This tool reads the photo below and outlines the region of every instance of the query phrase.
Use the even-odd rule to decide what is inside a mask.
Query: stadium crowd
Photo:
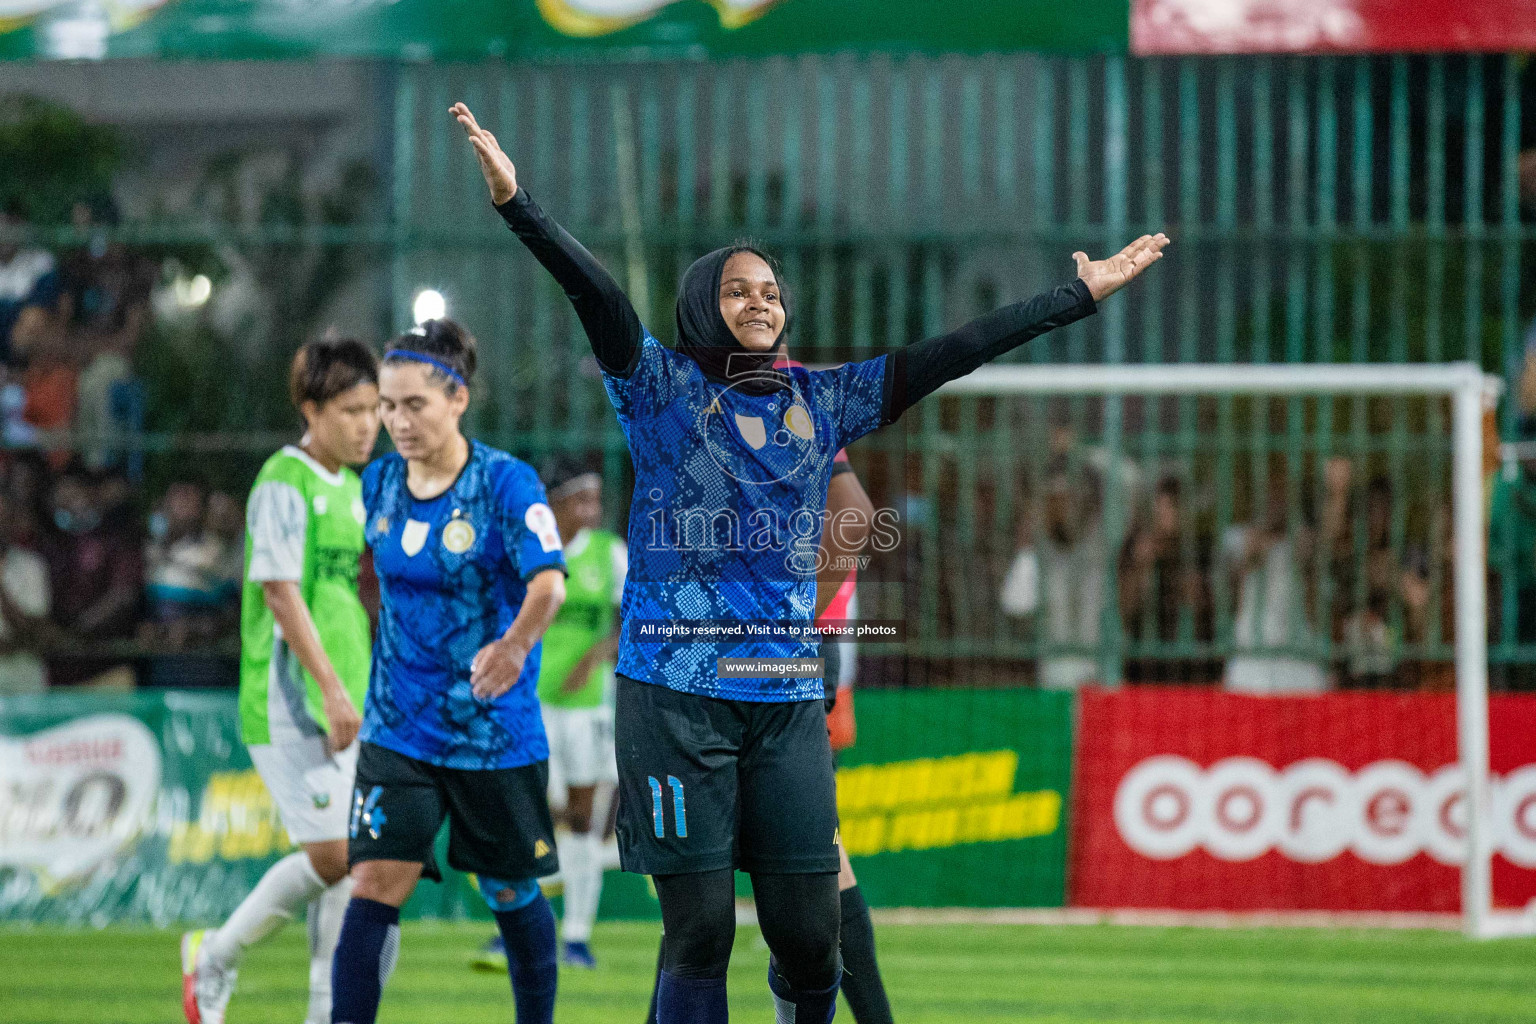
[[[38,452],[9,452],[0,469],[0,695],[34,692],[50,685],[133,686],[141,661],[149,668],[173,669],[175,656],[190,652],[232,656],[238,619],[244,532],[243,501],[191,478],[173,481],[147,510],[129,476],[118,469],[91,470],[74,461],[55,471]]]
[[[140,459],[119,442],[142,428],[144,387],[134,370],[134,355],[151,317],[151,296],[160,270],[151,259],[119,242],[108,241],[101,229],[116,220],[112,203],[76,203],[73,226],[89,241],[58,253],[22,242],[28,226],[18,205],[6,205],[0,232],[0,392],[4,445],[0,455],[0,695],[34,692],[49,684],[133,685],[131,658],[229,644],[237,620],[244,526],[242,500],[207,488],[193,477],[175,480],[149,504],[143,491]]]
[[[83,464],[98,471],[114,464],[113,453],[99,442],[120,430],[137,428],[143,422],[142,388],[133,373],[133,357],[150,317],[150,298],[159,272],[153,261],[120,242],[108,241],[107,230],[117,218],[110,198],[74,204],[73,227],[88,240],[84,245],[56,253],[23,243],[28,228],[22,206],[11,201],[0,212],[0,363],[4,369],[3,392],[4,439],[8,448],[32,444],[49,431],[72,430],[99,443],[82,449]],[[62,467],[66,454],[51,457],[54,468]]]
[[[1368,475],[1359,460],[1336,455],[1321,461],[1321,472],[1296,479],[1274,455],[1245,520],[1219,528],[1210,493],[1192,494],[1182,473],[1149,471],[1128,459],[1112,467],[1103,449],[1077,442],[1068,427],[1057,427],[1045,467],[1025,498],[1017,548],[999,587],[1001,611],[1020,628],[1032,630],[1042,649],[1037,679],[1046,688],[1071,688],[1100,680],[1099,650],[1107,602],[1119,604],[1127,682],[1218,683],[1235,692],[1287,693],[1386,688],[1449,690],[1455,687],[1449,645],[1454,642],[1453,541],[1448,499],[1426,509],[1405,507],[1386,475]],[[1529,643],[1536,597],[1536,487],[1519,461],[1503,461],[1492,414],[1488,415],[1484,471],[1488,503],[1490,640]],[[1127,517],[1114,594],[1108,591],[1104,483],[1111,472],[1118,474]],[[1523,665],[1508,670],[1505,685],[1530,685]],[[1504,611],[1506,590],[1514,596],[1513,632]],[[1226,645],[1235,653],[1215,656]]]

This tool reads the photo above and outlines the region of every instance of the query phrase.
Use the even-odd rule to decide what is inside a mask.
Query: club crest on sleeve
[[[359,498],[353,498],[350,509],[352,515],[354,519],[359,525],[363,525],[366,520],[366,510],[363,501]],[[387,523],[387,519],[382,521]]]
[[[470,522],[461,518],[450,521],[444,528],[442,534],[442,543],[445,549],[454,554],[461,554],[469,550],[474,544],[476,537],[476,531]]]
[[[381,535],[387,535],[390,530],[391,522],[388,516],[384,515],[380,515],[375,519],[373,528],[375,532]]]
[[[407,556],[414,556],[421,551],[425,543],[430,527],[428,523],[412,519],[408,519],[402,532],[401,541],[401,548]]]
[[[541,502],[530,504],[525,514],[525,524],[538,540],[543,552],[553,552],[561,549],[561,543],[554,515],[548,505]]]

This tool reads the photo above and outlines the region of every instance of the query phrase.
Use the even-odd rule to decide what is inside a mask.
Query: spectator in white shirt
[[[54,257],[46,251],[21,246],[21,237],[27,225],[22,207],[12,200],[0,213],[0,365],[15,365],[23,358],[38,334],[46,326],[49,311],[56,305],[60,296],[60,278]]]
[[[1040,505],[1041,515],[1033,546],[1019,550],[1003,584],[1001,602],[1004,612],[1014,617],[1037,617],[1040,648],[1039,685],[1051,689],[1073,689],[1099,677],[1096,654],[1105,604],[1106,549],[1102,526],[1102,500],[1099,474],[1088,467],[1069,468],[1062,460],[1047,475]]]
[[[1315,589],[1310,584],[1310,564],[1316,532],[1304,523],[1290,524],[1291,510],[1283,472],[1270,475],[1265,502],[1251,524],[1229,527],[1222,549],[1239,594],[1233,632],[1237,650],[1226,666],[1225,686],[1229,691],[1253,694],[1314,693],[1328,689],[1328,675],[1315,656],[1309,657],[1319,642],[1309,611]]]

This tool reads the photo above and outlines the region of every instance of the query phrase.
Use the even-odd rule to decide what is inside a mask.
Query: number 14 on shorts
[[[677,838],[686,838],[688,834],[687,829],[684,786],[676,777],[668,775],[666,779],[667,786],[671,789]],[[664,838],[666,833],[664,814],[662,785],[655,776],[647,776],[653,803],[652,809],[654,833],[657,838]]]

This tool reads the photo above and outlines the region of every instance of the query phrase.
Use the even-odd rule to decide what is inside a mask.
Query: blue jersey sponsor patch
[[[492,702],[475,698],[470,689],[470,665],[477,651],[502,636],[520,611],[529,578],[550,568],[564,568],[560,539],[540,481],[530,466],[504,452],[473,442],[469,461],[455,483],[436,499],[417,501],[406,487],[406,462],[395,453],[376,460],[362,473],[367,535],[380,585],[381,609],[361,738],[431,764],[460,769],[517,768],[549,757],[536,692],[541,648],[534,646],[515,685]]]

